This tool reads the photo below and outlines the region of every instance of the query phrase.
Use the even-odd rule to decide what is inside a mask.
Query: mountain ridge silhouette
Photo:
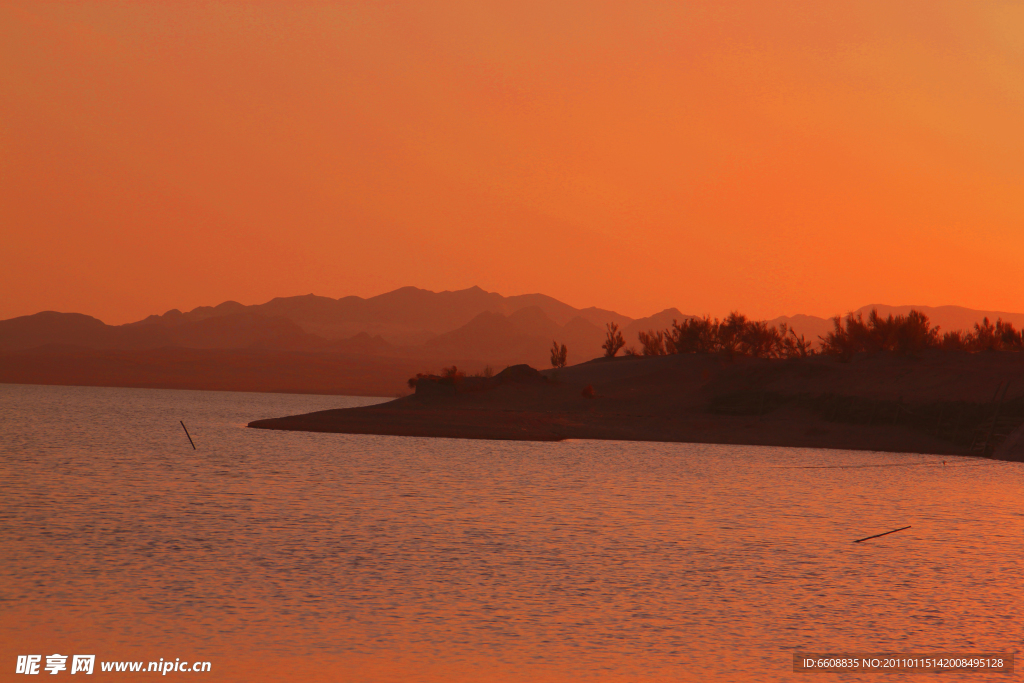
[[[140,351],[171,348],[221,350],[263,350],[422,360],[424,366],[476,361],[493,365],[525,363],[546,368],[552,341],[568,346],[570,365],[601,356],[606,323],[619,324],[628,347],[639,348],[638,335],[642,331],[661,330],[692,315],[672,307],[639,320],[597,307],[578,309],[541,293],[505,296],[476,287],[454,291],[435,292],[414,287],[404,287],[373,297],[348,296],[336,299],[314,295],[278,297],[262,304],[244,305],[233,300],[184,312],[177,309],[114,327],[86,314],[47,311],[0,321],[0,353],[46,348]],[[865,315],[874,307],[881,315],[906,314],[912,307],[922,311],[944,330],[967,329],[986,316],[1024,326],[1024,314],[974,310],[956,306],[893,306],[872,304],[853,311]],[[802,315],[776,317],[769,324],[784,323],[813,342],[833,328],[831,319]]]

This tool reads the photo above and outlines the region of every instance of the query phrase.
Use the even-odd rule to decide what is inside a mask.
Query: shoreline
[[[415,394],[378,405],[259,420],[248,424],[252,428],[357,434],[505,440],[549,441],[579,439],[679,442],[842,449],[991,457],[1006,460],[1024,460],[1024,360],[1019,353],[965,354],[953,352],[928,352],[914,357],[880,354],[859,357],[847,362],[825,357],[773,360],[700,354],[602,359],[562,369],[539,372],[527,366],[514,366],[491,378],[465,378],[451,384],[437,378],[421,380]],[[591,399],[582,394],[588,385],[595,391]]]

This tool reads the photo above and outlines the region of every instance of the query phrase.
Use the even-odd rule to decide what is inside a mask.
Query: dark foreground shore
[[[602,439],[784,446],[981,456],[1024,461],[1024,355],[999,352],[973,354],[931,351],[912,357],[884,353],[858,356],[847,362],[828,357],[776,360],[697,354],[601,359],[555,371],[539,372],[527,366],[514,366],[491,378],[464,378],[455,383],[421,380],[415,394],[383,404],[361,408],[333,410],[252,422],[254,428],[362,434],[520,440]]]

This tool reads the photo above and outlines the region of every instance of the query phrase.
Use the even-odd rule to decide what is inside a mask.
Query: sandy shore
[[[787,360],[736,358],[697,354],[598,360],[555,371],[538,372],[526,366],[515,366],[490,379],[466,378],[452,386],[423,381],[414,394],[388,403],[361,408],[334,410],[251,422],[255,428],[363,434],[521,440],[600,439],[765,445],[985,456],[1024,461],[1024,355],[1009,353],[968,354],[932,351],[913,358],[881,353],[844,362],[824,357]],[[594,397],[583,396],[587,387],[593,387]]]

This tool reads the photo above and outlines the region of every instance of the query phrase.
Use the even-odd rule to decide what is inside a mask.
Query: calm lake
[[[170,672],[167,677],[213,681],[524,681],[837,680],[834,674],[793,674],[793,651],[1019,651],[1024,624],[1024,465],[923,455],[731,446],[588,441],[529,443],[274,432],[244,428],[249,420],[378,402],[368,398],[0,384],[0,680],[13,679],[17,655],[95,654],[98,662],[121,660],[211,661],[210,674]],[[1008,680],[1016,674],[954,674],[942,680]],[[909,525],[911,529],[855,545],[852,540]],[[153,680],[154,674],[109,673],[105,678]],[[845,675],[842,680],[880,680],[876,675]],[[178,420],[184,420],[198,449],[193,450]],[[895,674],[885,681],[929,679]]]

